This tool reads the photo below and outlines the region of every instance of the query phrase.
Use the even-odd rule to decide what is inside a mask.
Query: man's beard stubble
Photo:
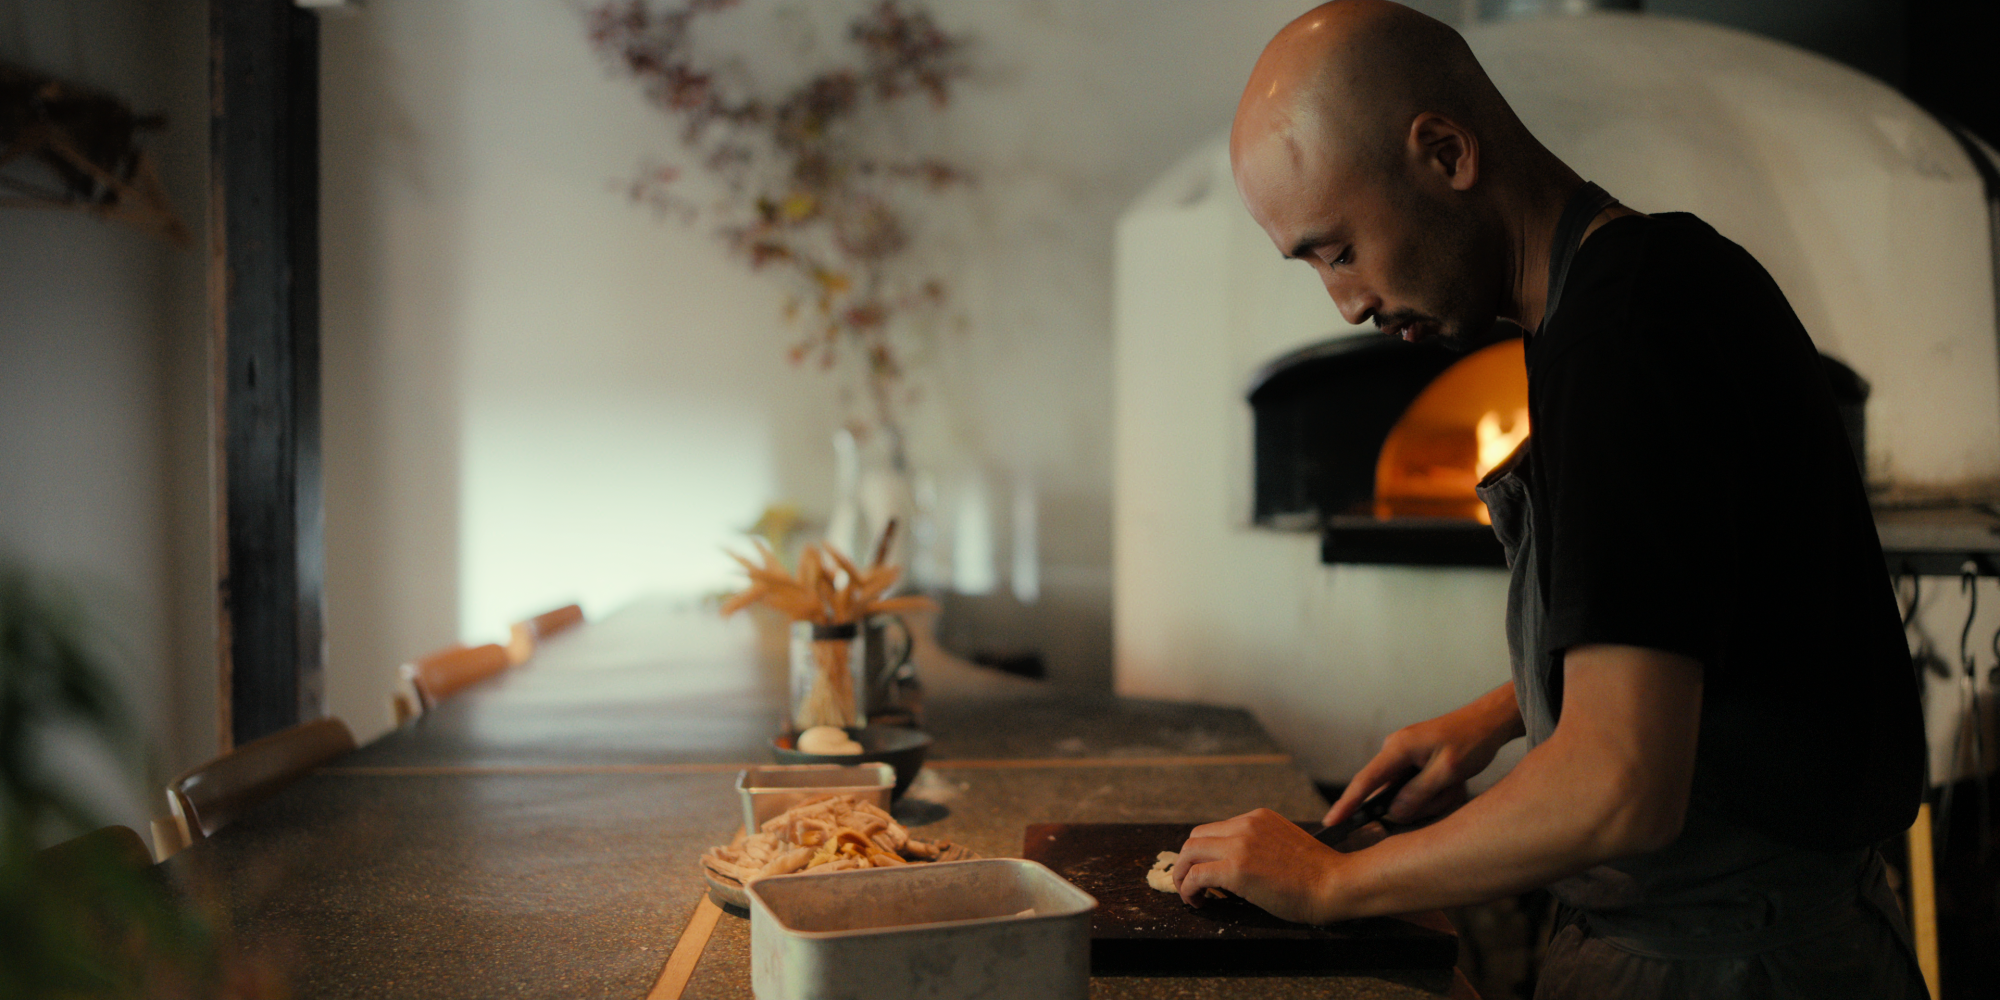
[[[1427,341],[1456,353],[1467,353],[1491,343],[1509,331],[1497,319],[1493,302],[1479,303],[1477,290],[1486,284],[1476,280],[1489,256],[1481,252],[1481,233],[1476,217],[1430,197],[1413,185],[1396,185],[1395,209],[1407,219],[1412,238],[1405,259],[1395,272],[1407,275],[1406,286],[1418,293],[1405,299],[1419,302],[1423,308],[1403,309],[1373,317],[1378,330],[1411,320],[1432,325],[1438,334]]]

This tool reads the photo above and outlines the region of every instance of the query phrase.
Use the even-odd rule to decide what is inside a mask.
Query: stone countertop
[[[706,888],[693,859],[700,849],[741,822],[731,774],[692,775],[396,776],[311,775],[212,837],[164,862],[165,873],[207,905],[262,964],[278,970],[298,998],[644,997]]]
[[[645,996],[706,889],[694,860],[705,847],[728,840],[741,818],[732,774],[379,775],[327,772],[306,778],[165,867],[182,884],[219,888],[211,900],[238,938],[280,967],[297,997]],[[1266,805],[1302,818],[1323,809],[1323,801],[1298,770],[1287,764],[1147,764],[1132,766],[939,768],[899,813],[927,838],[961,842],[983,856],[1017,856],[1025,826],[1039,822],[1154,822],[1206,820]],[[1094,997],[1408,997],[1441,995],[1450,985],[1450,973],[1402,971],[1347,976],[1240,979],[1099,978]],[[684,996],[748,997],[749,922],[737,910],[721,917]]]
[[[1248,712],[1240,709],[1182,703],[1101,697],[1037,698],[967,701],[934,700],[925,707],[925,725],[935,736],[931,756],[940,760],[975,758],[1033,759],[1280,755],[1285,754]]]
[[[163,867],[299,997],[645,997],[706,891],[696,859],[706,847],[728,841],[741,819],[734,763],[768,760],[763,741],[776,725],[767,665],[734,634],[703,627],[662,663],[663,624],[613,618],[550,648],[545,659],[464,693],[427,718],[308,776]],[[932,666],[927,725],[937,737],[930,767],[897,814],[928,838],[954,840],[985,856],[1018,856],[1025,826],[1040,822],[1186,822],[1221,818],[1264,805],[1305,820],[1325,809],[1315,789],[1246,712],[1209,706],[1058,696],[1039,684]],[[1415,997],[1453,995],[1450,971],[1320,977],[1095,979],[1096,997]],[[747,919],[725,912],[705,946],[684,997],[749,997]]]
[[[1220,819],[1264,805],[1295,817],[1315,817],[1326,804],[1300,770],[1289,764],[1144,765],[1128,767],[967,769],[939,768],[932,789],[918,791],[939,798],[948,815],[918,828],[927,839],[946,839],[965,844],[985,857],[1019,856],[1026,825],[1050,822],[1175,822]],[[1388,970],[1336,976],[1242,977],[1095,977],[1090,995],[1109,998],[1258,998],[1262,1000],[1297,998],[1433,998],[1450,994],[1455,976],[1447,970]],[[741,911],[729,907],[716,926],[684,995],[719,1000],[752,997],[749,979],[749,922]],[[899,817],[922,813],[922,803],[898,804]]]

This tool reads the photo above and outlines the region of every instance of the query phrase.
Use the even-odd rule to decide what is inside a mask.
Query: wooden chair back
[[[185,843],[194,844],[225,826],[251,806],[271,796],[308,771],[357,747],[347,724],[334,717],[299,724],[243,745],[179,776],[167,788],[168,802]]]
[[[154,849],[153,857],[156,862],[163,862],[190,846],[182,832],[182,827],[177,815],[170,815],[166,817],[153,817],[150,822],[151,833]],[[170,790],[167,795],[171,810],[173,806],[173,794]]]
[[[133,871],[142,871],[152,864],[153,860],[143,840],[136,832],[125,826],[108,826],[44,849],[38,853],[37,870],[45,874],[56,875],[89,865],[107,864]]]
[[[412,664],[404,664],[398,684],[388,697],[388,702],[394,725],[399,728],[422,715],[424,711],[421,695],[417,692],[414,682],[414,669]]]
[[[1940,968],[1931,805],[1926,801],[1920,805],[1916,820],[1906,834],[1909,875],[1909,912],[1919,966],[1932,1000],[1940,997]]]
[[[510,629],[510,637],[507,649],[510,662],[517,664],[529,659],[541,641],[584,622],[584,613],[579,605],[570,604],[513,624]]]
[[[406,675],[419,696],[422,708],[426,711],[465,687],[492,676],[506,669],[510,662],[505,648],[496,643],[473,647],[459,645],[446,648],[420,658],[407,666]]]
[[[0,983],[0,993],[10,997],[85,997],[142,996],[149,986],[169,983],[192,991],[192,984],[172,974],[192,967],[178,964],[182,956],[159,950],[175,938],[160,936],[159,920],[180,918],[179,899],[154,864],[138,834],[123,825],[101,828],[39,851],[31,867],[7,887],[12,931],[28,931],[25,937],[9,935],[8,986]]]

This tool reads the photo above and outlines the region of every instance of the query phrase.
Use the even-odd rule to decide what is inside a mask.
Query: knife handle
[[[1337,824],[1323,827],[1312,835],[1329,846],[1336,846],[1361,828],[1386,816],[1395,798],[1420,770],[1414,768],[1405,771],[1396,778],[1370,795],[1349,817]]]
[[[1421,770],[1414,768],[1407,770],[1364,800],[1358,811],[1368,814],[1376,820],[1380,820],[1386,816],[1396,797]]]

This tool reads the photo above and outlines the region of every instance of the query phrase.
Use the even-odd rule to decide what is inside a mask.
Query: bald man
[[[1875,845],[1910,824],[1924,783],[1924,751],[1914,678],[1863,486],[1810,339],[1776,285],[1749,254],[1689,214],[1640,215],[1586,182],[1529,134],[1452,28],[1389,2],[1338,0],[1288,24],[1258,60],[1235,117],[1230,153],[1243,202],[1282,255],[1312,267],[1345,318],[1411,341],[1474,347],[1504,320],[1526,332],[1532,437],[1479,487],[1512,566],[1507,626],[1514,680],[1450,714],[1396,731],[1324,818],[1337,823],[1398,776],[1414,772],[1388,813],[1393,821],[1434,820],[1361,851],[1335,853],[1268,809],[1195,829],[1172,872],[1184,900],[1222,887],[1284,918],[1314,923],[1464,904],[1549,885],[1562,907],[1536,997],[1922,997],[1925,993]],[[1530,751],[1493,789],[1467,801],[1464,787],[1508,741],[1526,736]]]

